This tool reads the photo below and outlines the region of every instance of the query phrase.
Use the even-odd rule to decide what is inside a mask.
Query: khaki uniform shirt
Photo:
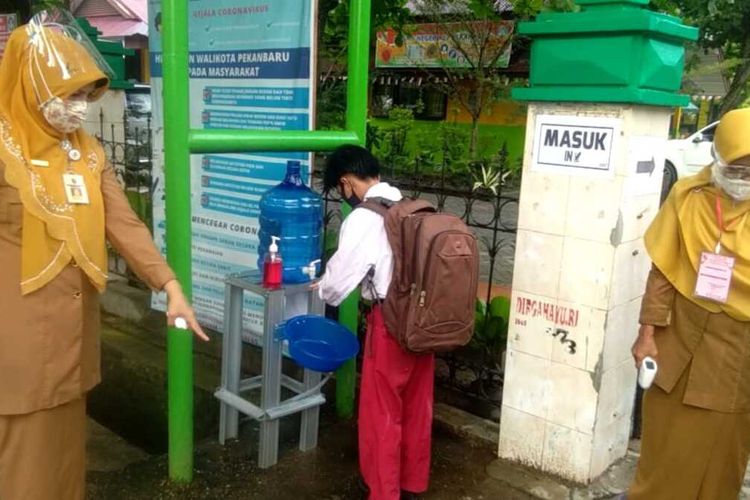
[[[658,369],[655,384],[669,394],[685,370],[689,370],[687,386],[683,400],[684,404],[721,412],[734,413],[750,413],[750,322],[737,321],[723,313],[710,313],[681,295],[655,266],[650,273],[640,315],[641,324],[656,325],[655,339],[658,351]]]
[[[73,263],[63,270],[54,280],[38,291],[22,297],[20,288],[22,217],[23,211],[18,191],[5,181],[4,165],[0,164],[0,415],[24,414],[61,405],[81,397],[100,381],[100,319],[99,294],[82,271]],[[149,231],[133,212],[111,168],[107,168],[102,175],[101,187],[106,215],[106,236],[115,249],[124,257],[136,274],[155,290],[160,290],[174,275],[155,246]]]

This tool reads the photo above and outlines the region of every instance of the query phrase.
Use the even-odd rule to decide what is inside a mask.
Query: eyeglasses
[[[750,165],[730,164],[724,161],[720,154],[716,151],[715,146],[712,149],[713,156],[717,165],[721,170],[722,174],[727,178],[735,180],[743,180],[750,181]]]
[[[736,179],[750,181],[750,166],[728,165],[719,165],[723,172],[724,176],[730,179]]]

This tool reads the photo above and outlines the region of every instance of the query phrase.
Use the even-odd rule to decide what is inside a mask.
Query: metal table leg
[[[222,350],[222,375],[221,388],[233,394],[239,394],[239,388],[241,377],[242,339],[243,289],[227,283],[225,290],[225,311],[224,334]],[[228,439],[235,439],[238,434],[238,410],[225,402],[222,402],[220,408],[220,423],[219,440],[222,445]]]
[[[315,407],[302,411],[301,422],[299,448],[302,452],[311,450],[317,447],[318,439],[319,417],[320,406]],[[310,294],[308,309],[308,313],[322,316],[325,312],[325,305],[320,299],[317,293],[314,292]],[[305,391],[313,388],[321,382],[321,373],[305,369],[303,382]]]
[[[284,296],[282,292],[275,292],[269,294],[266,300],[264,321],[263,356],[261,398],[261,409],[266,410],[278,406],[281,398],[282,345],[275,337],[275,326],[283,320]],[[267,419],[262,421],[260,427],[259,468],[267,468],[276,464],[278,457],[279,425],[279,419]]]

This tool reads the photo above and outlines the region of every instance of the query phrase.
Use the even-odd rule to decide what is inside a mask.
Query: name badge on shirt
[[[84,179],[82,175],[76,174],[64,174],[63,178],[66,196],[68,203],[73,204],[82,204],[84,205],[89,204],[89,199]]]
[[[732,274],[735,263],[735,258],[711,252],[702,252],[700,264],[698,271],[695,292],[695,296],[700,298],[722,303],[727,301],[732,279]]]

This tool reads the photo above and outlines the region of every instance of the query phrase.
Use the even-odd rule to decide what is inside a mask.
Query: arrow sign
[[[649,175],[653,174],[656,167],[655,159],[653,157],[649,160],[645,161],[637,161],[637,168],[636,172],[639,174],[644,173],[648,173]]]

